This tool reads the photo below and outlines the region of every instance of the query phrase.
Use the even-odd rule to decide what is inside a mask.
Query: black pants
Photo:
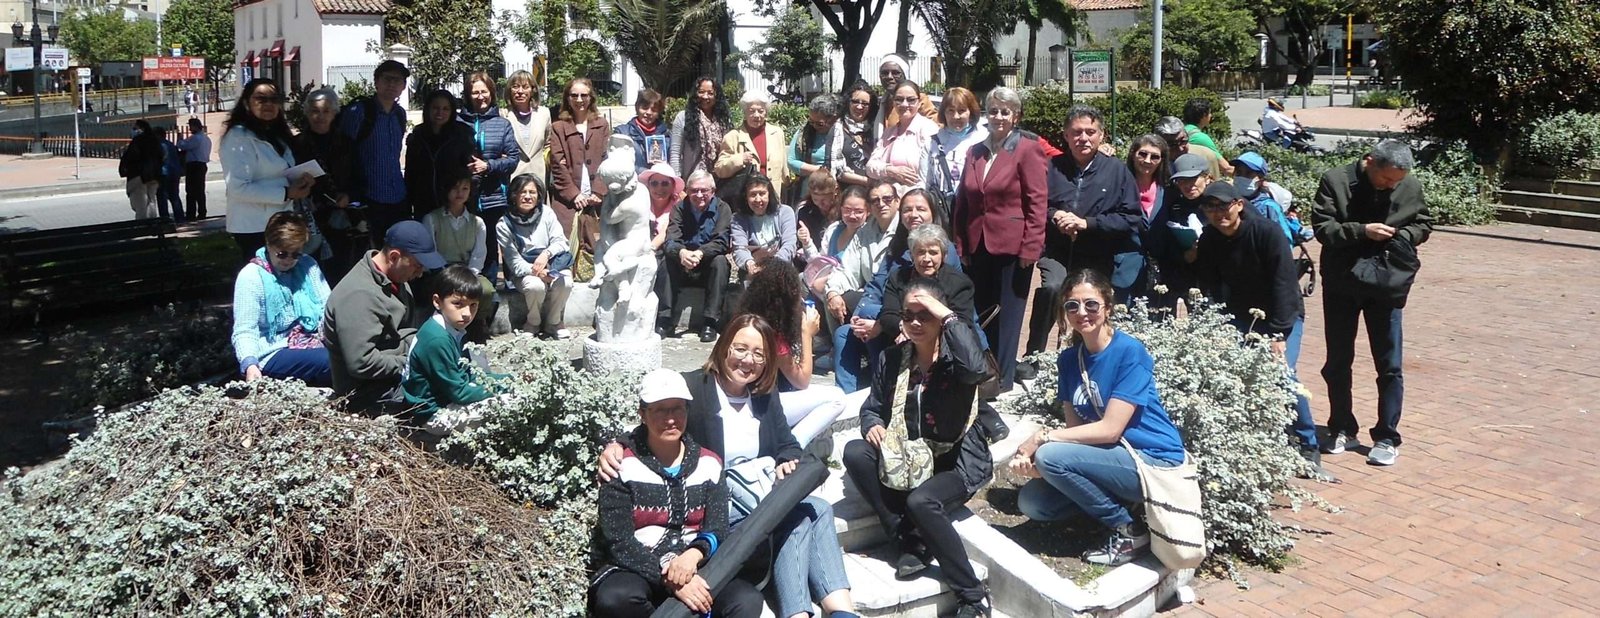
[[[672,596],[665,587],[652,584],[633,572],[618,570],[606,576],[590,589],[590,613],[597,618],[647,618],[659,605]],[[761,614],[764,601],[760,592],[751,584],[739,578],[732,578],[721,592],[713,595],[713,616],[730,618],[758,618]]]
[[[185,166],[185,205],[184,209],[186,218],[190,220],[207,217],[206,195],[205,190],[206,176],[208,172],[207,164],[203,162],[187,162]]]
[[[1027,299],[1031,291],[1033,267],[1021,268],[1017,256],[995,256],[980,248],[971,256],[968,274],[974,283],[974,303],[980,318],[986,317],[993,307],[998,307],[998,316],[991,320],[984,330],[999,365],[1000,372],[999,385],[1002,392],[1009,390],[1013,385],[1024,315],[1027,309]]]
[[[408,206],[404,204],[389,204],[370,202],[366,202],[364,212],[366,216],[373,248],[380,248],[384,246],[385,237],[388,229],[397,223],[411,219],[411,213]]]
[[[1371,353],[1377,371],[1378,421],[1370,431],[1372,441],[1388,441],[1398,447],[1402,441],[1398,427],[1402,412],[1404,385],[1402,368],[1403,354],[1403,310],[1390,302],[1361,298],[1325,288],[1323,294],[1324,324],[1327,355],[1321,374],[1327,383],[1330,414],[1328,424],[1329,435],[1355,435],[1360,425],[1353,413],[1352,392],[1352,373],[1358,322],[1364,321]]]
[[[502,279],[499,275],[501,268],[497,230],[498,221],[504,216],[508,209],[504,207],[487,209],[479,214],[486,227],[486,249],[485,264],[481,265],[481,273],[493,283],[497,284]]]
[[[985,591],[977,576],[962,542],[951,521],[949,511],[961,508],[970,497],[958,472],[954,470],[936,471],[931,478],[909,493],[892,490],[883,486],[878,478],[880,450],[864,440],[855,440],[846,445],[843,456],[844,467],[864,499],[871,505],[889,537],[899,540],[905,550],[906,539],[913,528],[939,564],[946,581],[961,600],[976,602],[985,599]]]
[[[725,256],[704,257],[696,269],[690,270],[684,268],[676,255],[668,255],[663,258],[669,278],[667,294],[661,296],[658,278],[658,302],[660,307],[665,307],[667,320],[678,314],[679,304],[683,290],[690,287],[701,287],[705,289],[705,296],[703,313],[705,320],[704,326],[716,328],[720,321],[724,295],[731,267]]]

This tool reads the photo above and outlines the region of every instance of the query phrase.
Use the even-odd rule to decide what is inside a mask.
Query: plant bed
[[[1085,562],[1079,557],[1105,535],[1105,531],[1092,521],[1039,522],[1029,519],[1018,508],[1017,499],[1021,483],[1012,480],[1009,475],[999,474],[992,483],[981,490],[967,504],[968,508],[992,527],[1027,551],[1062,577],[1082,586],[1087,586],[1110,569]]]

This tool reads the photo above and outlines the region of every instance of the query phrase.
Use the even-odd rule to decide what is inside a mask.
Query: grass
[[[215,277],[217,282],[231,282],[241,265],[239,259],[239,250],[230,234],[219,232],[186,238],[177,239],[180,252],[185,262],[191,264],[200,264],[209,267],[210,276]]]

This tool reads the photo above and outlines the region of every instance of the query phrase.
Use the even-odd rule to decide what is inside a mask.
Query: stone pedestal
[[[592,337],[583,339],[583,349],[584,369],[590,372],[605,373],[633,372],[644,373],[662,366],[662,339],[652,333],[647,339],[627,342],[601,342]]]

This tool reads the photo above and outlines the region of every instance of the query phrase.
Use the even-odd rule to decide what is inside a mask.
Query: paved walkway
[[[118,173],[118,161],[114,159],[82,158],[80,163],[73,157],[58,156],[45,159],[27,160],[15,155],[0,157],[0,198],[27,199],[41,195],[52,195],[120,188],[123,182]],[[225,113],[213,112],[204,115],[208,133],[213,139],[212,161],[217,162],[220,153],[215,142],[223,135],[222,124],[226,117]]]
[[[1389,468],[1367,467],[1363,452],[1326,457],[1325,465],[1345,482],[1319,489],[1342,513],[1280,511],[1279,517],[1327,534],[1302,536],[1295,551],[1300,563],[1279,574],[1250,572],[1250,590],[1240,590],[1230,581],[1208,581],[1199,590],[1200,602],[1177,611],[1183,615],[1594,616],[1600,610],[1600,443],[1600,369],[1595,341],[1600,340],[1600,273],[1592,267],[1600,257],[1600,234],[1507,224],[1453,232],[1439,230],[1422,249],[1423,267],[1406,312],[1406,404],[1400,428],[1405,437],[1398,465]],[[1326,421],[1325,384],[1316,376],[1324,357],[1320,304],[1309,301],[1306,342],[1299,367],[1315,397],[1312,402],[1319,422]],[[1358,344],[1355,393],[1358,418],[1368,425],[1376,418],[1374,375],[1364,345]]]

